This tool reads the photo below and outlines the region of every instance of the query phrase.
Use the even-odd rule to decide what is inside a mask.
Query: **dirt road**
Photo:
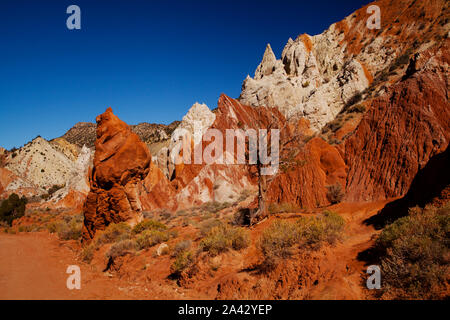
[[[69,246],[62,244],[51,235],[44,233],[21,233],[16,235],[0,234],[0,299],[44,299],[128,299],[134,297],[119,286],[116,279],[110,279],[101,273],[92,271],[89,266],[81,264]],[[68,265],[79,265],[81,269],[81,290],[69,290],[65,284],[69,276],[66,272]]]
[[[55,235],[44,232],[36,233],[0,234],[0,299],[59,299],[63,300],[80,299],[181,299],[214,298],[216,292],[209,295],[199,288],[180,288],[175,282],[159,276],[163,272],[157,267],[166,266],[159,260],[155,260],[148,252],[130,259],[130,263],[122,273],[112,275],[101,271],[106,266],[100,262],[88,264],[81,262],[77,255],[80,249],[78,242],[60,242]],[[346,221],[346,233],[343,242],[332,248],[326,258],[329,265],[325,265],[333,276],[313,288],[310,293],[311,299],[364,299],[368,298],[362,282],[362,275],[366,267],[365,262],[358,259],[358,254],[372,246],[374,242],[374,237],[378,232],[371,226],[365,225],[364,220],[376,213],[386,203],[380,202],[371,204],[351,205],[341,204],[333,208],[342,215]],[[81,270],[81,290],[69,290],[66,285],[69,276],[66,272],[68,265],[78,265]],[[213,278],[207,281],[199,283],[207,288],[217,288],[217,279]],[[255,239],[265,226],[259,225],[253,231]],[[237,273],[238,267],[229,272]],[[232,261],[238,265],[243,261]],[[227,272],[225,267],[220,272]]]

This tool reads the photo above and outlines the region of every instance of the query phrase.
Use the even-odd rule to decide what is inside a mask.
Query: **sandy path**
[[[101,263],[88,265],[80,261],[76,253],[79,249],[76,244],[68,242],[60,242],[55,235],[45,233],[38,233],[0,234],[0,299],[157,299],[186,299],[200,297],[200,293],[190,289],[179,288],[175,283],[162,279],[147,279],[139,277],[141,268],[146,262],[147,257],[143,254],[131,268],[129,276],[122,277],[117,275],[110,277],[100,269]],[[335,207],[336,211],[340,213],[347,222],[345,241],[330,250],[330,266],[333,270],[334,275],[331,280],[322,282],[311,291],[311,299],[367,299],[367,290],[363,288],[362,278],[367,267],[365,262],[358,259],[358,254],[372,246],[374,242],[374,235],[380,232],[365,224],[364,220],[373,215],[384,206],[384,202],[356,205],[341,204]],[[68,265],[79,265],[81,269],[81,290],[70,290],[65,286],[68,276],[66,272]],[[253,236],[255,240],[263,228],[262,224],[253,229]]]
[[[95,272],[90,267],[80,263],[75,254],[68,246],[62,245],[52,236],[45,233],[21,233],[16,235],[0,234],[0,299],[123,299],[132,298],[129,294],[120,289],[115,279],[110,279],[101,273]],[[79,265],[81,269],[81,290],[70,290],[65,286],[68,276],[66,272],[68,265]]]

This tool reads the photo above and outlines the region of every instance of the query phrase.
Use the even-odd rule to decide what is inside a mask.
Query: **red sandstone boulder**
[[[97,117],[97,138],[95,144],[94,166],[90,173],[90,181],[91,189],[84,206],[84,222],[83,239],[87,240],[93,238],[97,230],[101,230],[111,223],[115,223],[124,221],[134,225],[142,219],[142,208],[138,193],[138,183],[144,179],[149,172],[151,163],[151,156],[147,147],[136,134],[132,132],[128,125],[113,114],[112,109],[108,108],[105,112]]]

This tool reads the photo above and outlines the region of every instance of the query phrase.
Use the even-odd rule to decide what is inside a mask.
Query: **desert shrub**
[[[345,222],[343,218],[334,212],[326,211],[323,214],[313,218],[300,218],[297,223],[300,235],[300,238],[304,244],[314,247],[318,247],[324,242],[332,245],[341,240]]]
[[[263,254],[267,258],[280,257],[284,258],[289,256],[291,253],[291,248],[294,244],[298,243],[300,234],[298,231],[297,225],[293,222],[281,220],[276,220],[271,226],[265,229],[260,239],[259,246]]]
[[[121,223],[115,224],[111,224],[104,230],[100,232],[99,233],[95,242],[99,245],[116,242],[128,239],[131,237],[131,230],[130,226],[123,222]]]
[[[443,299],[446,295],[446,286],[449,280],[449,246],[450,224],[450,206],[448,205],[443,208],[428,207],[424,209],[416,208],[410,211],[409,215],[399,219],[384,229],[376,241],[376,247],[381,254],[381,265],[384,284],[383,294],[398,299]]]
[[[360,102],[362,99],[362,94],[361,92],[357,92],[347,101],[346,106],[347,107],[349,107]]]
[[[27,233],[32,231],[35,226],[33,225],[22,225],[18,227],[18,232],[27,232]]]
[[[55,233],[57,232],[58,222],[54,221],[52,221],[48,223],[47,222],[46,227],[49,233]]]
[[[332,132],[335,132],[340,129],[343,125],[343,123],[341,119],[338,119],[334,120],[328,124],[328,126]]]
[[[242,191],[238,199],[237,198],[237,202],[241,202],[247,199],[251,194],[251,192],[250,191],[246,189],[247,190]]]
[[[302,217],[294,221],[276,220],[271,226],[264,230],[258,244],[260,249],[263,254],[264,258],[261,268],[266,271],[272,269],[280,258],[288,258],[292,253],[293,248],[297,245],[305,249],[312,248],[319,248],[324,242],[332,244],[341,239],[345,223],[342,217],[332,212],[327,211],[320,215],[313,217]]]
[[[409,51],[396,58],[389,68],[389,71],[392,71],[409,63],[409,58],[411,54]]]
[[[136,225],[133,229],[132,232],[134,234],[139,234],[146,230],[160,230],[160,231],[168,229],[167,228],[167,226],[160,222],[152,220],[144,220]]]
[[[269,213],[292,213],[299,212],[302,208],[296,204],[294,203],[283,203],[279,204],[275,203],[271,203],[268,209]]]
[[[13,193],[5,200],[3,200],[0,206],[0,221],[4,221],[11,227],[13,221],[23,216],[25,212],[27,200],[24,196],[20,198],[17,194]]]
[[[171,266],[171,270],[172,274],[177,275],[179,276],[184,270],[193,264],[194,260],[194,256],[192,252],[188,250],[183,250],[178,253],[175,259],[175,260]]]
[[[182,217],[187,216],[189,214],[188,211],[184,210],[180,210],[176,212],[176,215]]]
[[[169,240],[170,236],[170,235],[167,231],[163,231],[148,229],[139,234],[136,239],[136,242],[139,249],[145,249],[151,247],[155,245]]]
[[[303,83],[302,82],[302,87],[305,88],[309,86],[311,84],[309,83],[311,82],[307,81]]]
[[[113,244],[110,248],[106,253],[106,258],[110,259],[114,259],[118,257],[126,255],[128,253],[135,251],[137,247],[137,243],[132,240],[128,239],[126,240],[122,240]]]
[[[52,195],[59,190],[65,187],[65,185],[54,185],[48,190],[48,194],[51,196]]]
[[[335,184],[327,186],[327,199],[333,204],[335,204],[341,202],[344,196],[344,193],[340,184],[339,183],[335,183]]]
[[[221,225],[211,229],[205,238],[204,237],[200,243],[201,249],[206,252],[213,256],[226,251],[230,249],[239,250],[246,248],[250,244],[250,240],[249,236],[248,231],[242,228],[238,227],[232,227],[228,225]]]
[[[42,194],[41,197],[41,199],[46,200],[47,200],[51,197],[50,196],[47,192],[46,194]]]
[[[372,82],[372,87],[374,87],[381,83],[388,81],[389,79],[388,71],[386,70],[382,70],[376,77],[374,80],[373,84]]]
[[[174,247],[171,255],[173,256],[171,257],[177,257],[178,255],[178,254],[191,248],[192,244],[192,241],[190,240],[185,240],[178,242]]]
[[[78,221],[77,220],[76,218],[72,218],[69,222],[63,221],[57,224],[56,229],[58,236],[61,240],[77,240],[81,238],[82,232],[82,223]]]
[[[199,227],[200,227],[200,233],[202,236],[206,236],[211,230],[213,228],[222,225],[222,222],[219,220],[215,218],[211,218],[202,222]]]
[[[92,243],[84,247],[80,253],[80,257],[84,262],[89,263],[92,261],[96,247],[94,243]]]
[[[205,211],[207,213],[212,213],[214,214],[226,208],[230,207],[230,203],[226,202],[222,203],[216,202],[207,202],[201,206],[201,210]]]

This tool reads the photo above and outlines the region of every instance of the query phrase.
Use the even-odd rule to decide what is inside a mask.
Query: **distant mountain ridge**
[[[136,133],[145,143],[149,144],[166,140],[169,138],[172,133],[180,123],[180,121],[174,121],[168,125],[148,123],[144,122],[137,125],[130,125],[132,131]],[[81,148],[85,145],[90,148],[93,148],[96,140],[96,130],[97,126],[95,123],[85,122],[78,122],[62,136],[59,138],[63,138],[70,143],[76,145]]]

